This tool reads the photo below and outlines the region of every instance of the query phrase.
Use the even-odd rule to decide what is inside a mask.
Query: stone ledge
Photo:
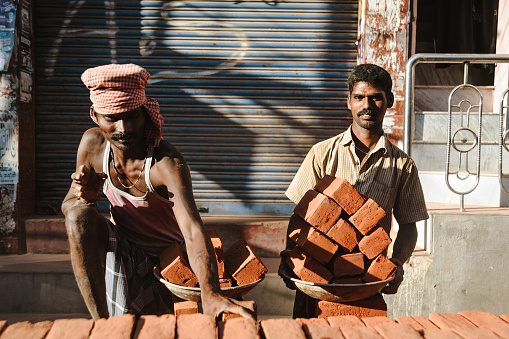
[[[240,239],[243,239],[254,248],[258,255],[268,257],[278,257],[280,251],[284,249],[286,234],[286,230],[289,217],[241,216],[204,216],[202,219],[207,229],[211,228],[216,230],[223,243],[224,247],[227,248]],[[69,253],[69,249],[64,220],[63,216],[33,216],[21,220],[22,227],[26,246],[23,252],[30,253],[65,254]]]

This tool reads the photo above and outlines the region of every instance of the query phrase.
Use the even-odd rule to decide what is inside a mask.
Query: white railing
[[[447,150],[447,158],[445,162],[445,181],[448,188],[454,193],[460,195],[460,211],[464,211],[464,196],[474,191],[478,187],[480,175],[483,105],[483,98],[477,87],[468,83],[468,70],[470,64],[486,64],[509,63],[509,55],[485,54],[418,54],[410,58],[406,66],[405,91],[404,130],[403,150],[411,156],[414,126],[414,104],[415,66],[420,63],[437,64],[464,64],[463,83],[454,88],[450,93],[448,103]],[[509,190],[504,187],[502,178],[508,178],[509,174],[503,172],[502,163],[504,150],[509,152],[507,144],[508,128],[507,129],[509,104],[504,105],[504,99],[507,103],[509,89],[502,94],[500,101],[500,130],[498,143],[499,149],[499,181],[501,188],[505,193],[509,194]],[[479,98],[478,102],[473,102],[468,99],[464,99],[457,103],[454,102],[455,94],[462,89],[472,90]],[[470,152],[475,152],[475,170],[471,170],[468,161]],[[454,186],[451,182],[453,176],[455,181],[462,181],[468,183],[460,189]],[[451,160],[452,156],[457,156],[455,168],[451,168]],[[453,131],[451,126],[459,126]]]

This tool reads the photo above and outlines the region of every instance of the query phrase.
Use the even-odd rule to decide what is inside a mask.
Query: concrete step
[[[498,173],[481,173],[477,187],[475,185],[477,180],[473,176],[464,180],[460,180],[454,175],[449,176],[449,185],[459,193],[463,192],[467,192],[474,187],[476,187],[474,191],[465,195],[465,204],[477,206],[498,207],[509,207],[509,195],[501,189],[498,177]],[[423,190],[426,203],[460,204],[460,196],[449,189],[446,182],[445,175],[445,171],[423,171],[419,170],[419,176]],[[506,188],[509,188],[509,178],[504,178],[502,182]]]
[[[0,314],[23,315],[31,319],[41,319],[45,320],[58,319],[53,315],[64,314],[89,315],[74,279],[70,260],[68,243],[63,216],[35,216],[23,220],[21,227],[25,232],[24,236],[25,240],[24,251],[29,254],[0,256],[0,285],[4,288],[0,292]],[[288,217],[220,217],[208,216],[203,218],[206,228],[216,230],[226,250],[239,239],[245,239],[257,252],[269,269],[265,279],[245,297],[257,302],[259,315],[283,317],[291,316],[295,292],[288,290],[277,273],[279,262],[279,252],[284,249]]]
[[[0,319],[7,320],[12,318],[19,319],[25,318],[47,320],[62,318],[62,314],[78,317],[88,317],[88,313],[74,278],[69,254],[25,254],[23,255],[6,255],[0,256],[0,298],[0,314],[10,315],[12,316],[0,316]],[[243,298],[247,300],[254,300],[258,306],[258,314],[262,316],[279,316],[284,317],[291,316],[295,291],[288,290],[283,281],[277,274],[277,269],[279,265],[279,258],[261,258],[269,270],[264,280]]]
[[[413,143],[411,147],[411,157],[415,162],[419,171],[440,171],[445,172],[447,161],[447,143],[438,144],[422,143]],[[499,145],[489,145],[481,144],[480,167],[480,172],[493,172],[498,173],[499,165]],[[468,161],[468,167],[471,172],[475,172],[477,164],[477,155],[478,147],[466,154],[464,152],[461,156],[461,171],[465,170],[467,161]],[[460,162],[460,153],[455,150],[451,147],[449,159],[449,170],[453,171],[457,169]],[[509,152],[503,150],[502,167],[504,172],[509,171]]]
[[[412,140],[411,151],[411,155],[418,167],[419,171],[445,171],[447,156],[448,124],[448,116],[447,112],[421,112],[415,114],[415,133]],[[483,113],[481,140],[481,154],[480,159],[482,172],[497,172],[499,164],[499,115],[495,113]],[[473,117],[470,121],[469,127],[472,132],[462,130],[453,135],[461,125],[460,118],[457,113],[452,120],[452,127],[453,139],[457,148],[462,151],[466,151],[475,144],[478,133],[478,121],[477,117]],[[471,171],[475,170],[476,166],[478,146],[475,147],[467,153],[462,153],[461,162],[464,166],[467,156],[469,165]],[[461,154],[451,144],[450,167],[451,170],[457,168]],[[503,153],[505,160],[502,166],[505,172],[509,170],[509,152],[503,149]],[[464,121],[463,126],[467,126]]]
[[[74,278],[69,254],[26,254],[24,255],[8,255],[0,256],[0,283],[3,287],[0,291],[0,313],[89,313],[82,299]]]
[[[427,111],[448,111],[448,105],[449,95],[456,86],[415,86],[414,103],[414,112]],[[456,91],[452,100],[452,104],[457,104],[463,100],[468,100],[473,105],[477,105],[479,101],[479,97],[476,91],[470,88],[466,88],[461,90]],[[492,111],[492,105],[494,101],[493,94],[494,89],[493,86],[477,86],[481,96],[483,97],[483,111],[485,112]],[[497,105],[499,102],[499,98],[495,98]]]
[[[443,111],[424,111],[415,113],[415,134],[412,141],[421,141],[442,142],[446,143],[448,138],[448,120],[449,118],[447,110]],[[499,114],[491,112],[483,112],[481,138],[483,142],[498,143],[499,138],[500,120]],[[469,127],[477,136],[478,130],[478,117],[475,115],[471,116],[469,126],[466,122],[465,114],[462,121],[459,113],[455,112],[451,117],[451,134],[461,127]],[[473,135],[467,134],[467,141],[471,141]]]

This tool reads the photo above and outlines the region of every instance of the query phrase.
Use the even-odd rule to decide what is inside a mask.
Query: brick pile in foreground
[[[286,261],[295,274],[302,280],[315,283],[356,284],[385,280],[392,276],[397,268],[384,254],[391,242],[391,238],[379,224],[387,213],[373,200],[363,196],[349,183],[344,179],[327,175],[305,194],[295,208],[292,220],[297,220],[290,228],[288,234],[296,245],[286,258]],[[386,305],[381,295],[377,295],[356,305],[334,303],[321,301],[316,304],[315,316],[323,317],[349,314],[363,316],[380,316],[387,315]]]
[[[457,313],[438,313],[430,314],[427,320],[424,316],[412,316],[398,317],[394,320],[384,317],[359,318],[354,316],[337,316],[325,318],[297,319],[268,319],[257,322],[243,318],[235,318],[216,324],[213,318],[202,314],[182,315],[177,319],[174,315],[154,316],[142,316],[138,319],[131,315],[126,315],[99,320],[95,323],[89,319],[59,319],[53,322],[49,321],[35,323],[23,322],[8,324],[4,321],[0,321],[0,339],[15,339],[24,338],[39,339],[74,338],[143,339],[181,339],[185,338],[208,339],[252,339],[256,338],[277,339],[316,339],[320,338],[357,339],[416,339],[423,338],[430,339],[447,338],[456,339],[479,338],[487,339],[496,338],[509,338],[509,314],[499,316],[483,311],[466,311]]]

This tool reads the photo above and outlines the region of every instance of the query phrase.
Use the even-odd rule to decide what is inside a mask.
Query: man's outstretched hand
[[[83,200],[86,202],[94,202],[98,200],[100,196],[99,192],[105,181],[108,176],[104,173],[97,173],[90,169],[85,165],[81,165],[76,172],[71,175],[73,181],[71,186],[74,190],[74,195],[78,198]]]
[[[234,299],[228,298],[216,293],[212,293],[208,298],[202,298],[203,313],[213,317],[217,320],[221,315],[223,313],[232,313],[241,315],[242,317],[249,318],[255,320],[255,306],[254,302],[246,307],[240,305],[238,301]],[[246,303],[244,301],[244,306]]]

